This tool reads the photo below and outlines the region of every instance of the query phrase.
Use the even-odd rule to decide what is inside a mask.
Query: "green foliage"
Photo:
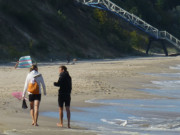
[[[128,53],[132,51],[132,47],[130,46],[131,45],[126,42],[121,40],[120,39],[117,35],[113,34],[109,34],[107,37],[107,40],[110,46],[115,49],[119,50],[119,52],[123,54]]]
[[[66,16],[59,10],[58,11],[58,16],[59,16],[61,20],[65,21],[66,20]]]
[[[98,21],[100,25],[104,25],[106,23],[107,19],[107,15],[105,11],[101,10],[96,8],[95,10],[94,8],[94,18]]]
[[[55,59],[63,57],[68,51],[72,56],[86,58],[90,55],[92,58],[109,57],[118,57],[124,54],[131,54],[135,52],[143,52],[149,40],[147,36],[138,31],[133,31],[135,29],[115,15],[109,12],[94,8],[90,8],[86,6],[73,6],[74,0],[32,0],[28,1],[16,0],[1,0],[0,3],[1,21],[0,46],[1,53],[0,58],[13,58],[29,54],[39,59],[49,59],[49,57],[53,57]],[[180,0],[110,0],[130,12],[138,16],[152,25],[160,29],[165,30],[173,34],[180,39],[180,10],[176,7],[180,4]],[[156,42],[155,50],[157,49],[159,44]],[[160,50],[162,50],[160,45]]]
[[[33,47],[33,42],[32,38],[29,42],[29,49],[31,50]]]
[[[128,12],[135,14],[136,15],[138,15],[138,8],[136,7],[135,7],[131,8],[132,9]]]
[[[99,9],[94,9],[93,16],[98,22],[98,28],[100,29],[101,33],[102,36],[106,37],[108,33],[112,33],[111,32],[118,35],[119,38],[124,39],[125,37],[123,33],[122,34],[122,29],[121,29],[119,20],[115,19],[116,18],[111,18],[111,17],[107,15],[107,12]]]
[[[130,44],[132,47],[133,48],[136,50],[140,51],[144,49],[146,48],[144,47],[148,44],[149,40],[148,37],[144,37],[136,33],[138,32],[135,31],[133,31],[129,33],[130,40]]]
[[[138,16],[150,24],[160,29],[161,30],[166,30],[171,33],[175,35],[176,37],[180,38],[180,34],[179,30],[180,24],[178,20],[180,14],[176,12],[173,12],[176,7],[180,5],[180,0],[121,0],[123,1],[115,0],[111,0],[115,3],[121,7],[134,14]]]
[[[98,22],[98,26],[101,31],[101,36],[102,36],[106,39],[109,45],[110,46],[118,51],[123,54],[132,52],[133,50],[134,49],[140,51],[144,49],[143,45],[144,46],[148,41],[148,38],[144,36],[145,37],[143,37],[136,33],[136,31],[130,32],[127,30],[121,28],[120,21],[115,18],[111,18],[106,11],[103,11],[98,9],[94,9],[93,16],[97,21]],[[134,14],[138,14],[138,10],[135,6],[132,10],[133,13],[134,11]]]
[[[130,44],[134,47],[140,48],[139,47],[139,41],[138,36],[136,32],[137,31],[134,31],[130,33],[130,38],[131,36],[130,40]]]
[[[158,9],[161,10],[165,9],[167,5],[167,1],[165,0],[157,0],[157,2],[155,4]]]

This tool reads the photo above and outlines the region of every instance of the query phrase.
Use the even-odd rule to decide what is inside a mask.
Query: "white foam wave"
[[[162,85],[171,84],[180,84],[180,80],[175,80],[173,81],[150,81],[154,84]]]
[[[87,100],[84,102],[89,103],[95,104],[108,105],[113,105],[118,106],[116,105],[121,106],[127,106],[125,107],[129,106],[133,106],[129,104],[116,103],[114,102],[105,102],[98,100],[94,99],[90,99],[92,100]]]
[[[128,130],[130,129],[123,129],[119,131],[120,130],[115,130],[110,128],[104,127],[98,127],[99,130],[104,132],[101,134],[97,134],[100,135],[150,135],[148,134],[140,133],[133,131]]]
[[[166,105],[168,104],[164,105],[154,105],[156,104],[152,105],[141,104],[137,103],[139,104],[133,103],[135,104],[131,103],[127,104],[129,103],[118,103],[108,102],[110,103],[100,101],[94,99],[85,101],[87,103],[93,103],[107,105],[119,106],[134,107],[139,107],[154,108],[174,108],[178,106],[172,105]]]
[[[122,127],[126,127],[126,129],[135,129],[151,131],[180,131],[180,122],[171,120],[168,121],[163,119],[155,118],[148,118],[138,117],[140,118],[136,117],[129,117],[128,120],[118,119],[113,119],[109,120],[105,119],[101,119],[102,122],[112,125],[114,125]]]
[[[163,88],[167,88],[165,89],[170,88],[179,88],[180,86],[180,80],[175,80],[173,81],[151,81],[152,83],[153,84],[157,86],[158,87]]]
[[[107,125],[107,126],[115,128],[131,129],[138,130],[157,131],[170,131],[168,132],[176,131],[180,132],[180,117],[179,120],[176,116],[176,119],[172,118],[173,119],[166,119],[166,117],[160,117],[159,115],[155,115],[147,117],[146,118],[146,114],[145,117],[142,117],[130,116],[127,118],[126,119],[126,115],[124,119],[110,119],[103,117],[105,118],[100,119],[100,121]],[[127,105],[135,107],[138,106],[145,108],[145,107],[160,108],[174,108],[178,107],[176,105],[166,104],[161,105],[157,104],[155,105],[148,102],[143,104],[139,104],[139,102],[129,102],[129,104],[123,104],[126,102],[118,103],[112,103],[115,101],[108,102],[101,100],[91,99],[93,100],[88,100],[85,102],[92,103],[98,103],[108,105],[112,105],[110,104],[116,105],[114,104],[122,105],[122,104],[126,106],[127,108]],[[157,83],[157,84],[162,82],[157,81],[153,81]],[[180,84],[180,81],[175,82]],[[153,117],[155,118],[152,118]]]
[[[176,65],[178,66],[173,67],[175,66],[171,66],[168,68],[173,69],[180,70],[180,65]]]
[[[129,117],[128,120],[116,119],[110,120],[104,119],[100,119],[104,122],[112,125],[124,126],[122,127],[126,126],[128,129],[128,127],[132,129],[132,128],[137,129],[135,128],[146,130],[155,130],[159,131],[162,130],[167,131],[165,130],[170,131],[180,131],[180,123],[178,119],[176,120],[168,120],[157,118],[152,118],[136,117]]]
[[[112,125],[117,124],[115,122],[106,120],[107,119],[101,119],[102,122],[110,124],[114,124]]]
[[[158,76],[170,77],[179,78],[180,77],[180,73],[144,73],[145,75]]]
[[[128,122],[126,121],[128,120],[118,119],[109,120],[105,119],[101,119],[102,122],[107,123],[112,125],[116,125],[123,126],[123,127],[127,125]]]
[[[86,100],[85,103],[96,103],[95,100],[96,99],[89,99],[91,100]]]
[[[180,131],[180,123],[178,118],[175,120],[168,120],[157,118],[150,118],[138,117],[140,118],[136,117],[129,117],[128,122],[128,126],[131,127],[143,128],[147,130],[151,129],[156,130],[169,130],[169,131],[173,130]]]

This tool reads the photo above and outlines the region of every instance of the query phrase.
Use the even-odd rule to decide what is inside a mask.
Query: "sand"
[[[72,107],[91,107],[95,104],[85,103],[86,100],[97,99],[140,99],[161,98],[165,98],[159,96],[153,95],[145,92],[137,91],[137,89],[142,89],[146,87],[142,84],[146,84],[151,83],[152,80],[164,80],[165,78],[161,77],[144,75],[147,73],[166,73],[173,72],[173,70],[169,70],[169,66],[174,66],[180,63],[180,57],[149,57],[141,58],[136,57],[132,58],[128,58],[112,60],[84,61],[79,61],[74,65],[66,65],[72,78],[73,85],[72,96]],[[31,126],[31,119],[29,113],[29,109],[25,110],[21,109],[21,101],[18,100],[11,95],[12,92],[23,91],[24,84],[26,76],[29,70],[27,69],[14,69],[12,62],[11,64],[5,65],[1,65],[0,68],[0,135],[3,134],[23,135],[25,134],[29,135],[33,134],[46,135],[57,135],[55,134],[62,135],[70,134],[85,135],[83,134],[91,135],[98,134],[94,131],[90,130],[77,126],[75,121],[71,123],[71,129],[66,128],[66,120],[64,128],[56,128],[57,119],[40,116],[38,122],[40,126],[36,127]],[[66,64],[62,62],[57,62],[53,63],[39,63],[39,71],[43,76],[46,84],[47,90],[47,96],[42,96],[42,100],[40,108],[40,112],[53,111],[58,111],[57,100],[58,88],[53,86],[53,82],[58,81],[58,68],[60,64]],[[74,111],[79,111],[72,108],[72,116]]]

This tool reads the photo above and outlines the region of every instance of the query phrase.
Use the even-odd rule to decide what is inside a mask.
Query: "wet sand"
[[[72,78],[73,83],[72,98],[72,107],[90,107],[95,105],[93,104],[85,103],[84,100],[97,99],[142,99],[161,98],[160,96],[156,96],[142,91],[138,91],[135,89],[142,89],[146,87],[142,85],[144,84],[150,83],[150,81],[155,80],[162,80],[165,78],[162,76],[148,76],[143,73],[166,73],[173,72],[173,70],[169,70],[169,66],[173,66],[179,64],[180,57],[148,57],[146,58],[130,58],[115,60],[89,61],[82,61],[78,62],[74,65],[67,65],[69,71]],[[65,120],[64,128],[56,128],[57,119],[48,118],[41,116],[39,118],[39,127],[35,127],[31,126],[31,118],[29,114],[29,109],[25,110],[21,110],[21,102],[14,98],[10,93],[18,91],[23,91],[24,84],[28,69],[14,69],[13,66],[7,65],[1,65],[0,68],[0,109],[0,132],[6,134],[13,134],[18,135],[25,134],[29,135],[34,134],[46,135],[53,134],[60,134],[64,135],[68,134],[83,135],[85,134],[92,135],[97,133],[77,126],[75,121],[71,125],[72,129],[67,129]],[[57,81],[58,77],[58,68],[60,64],[65,64],[62,62],[57,62],[55,63],[39,63],[39,71],[43,76],[46,84],[47,90],[47,96],[42,96],[42,99],[40,108],[40,112],[53,111],[58,111],[57,100],[58,88],[53,86],[53,82]],[[72,109],[72,116],[74,111],[79,111]]]

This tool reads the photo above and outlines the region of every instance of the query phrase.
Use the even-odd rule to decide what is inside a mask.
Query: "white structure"
[[[157,39],[163,39],[168,41],[175,46],[180,49],[180,40],[171,34],[166,31],[160,31],[156,28],[152,26],[137,16],[133,14],[130,13],[109,0],[75,0],[77,1],[88,6],[89,6],[106,10],[110,11],[114,13],[124,19],[130,23],[134,25],[140,29],[144,31],[150,35]]]

